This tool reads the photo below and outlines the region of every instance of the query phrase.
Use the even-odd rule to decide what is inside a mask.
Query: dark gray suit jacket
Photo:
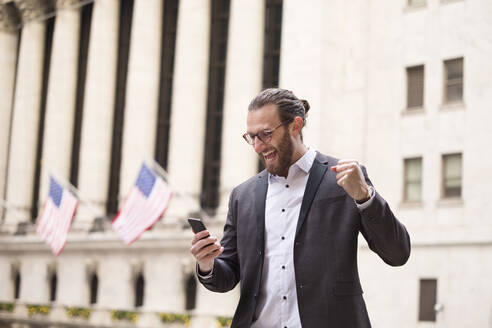
[[[357,269],[357,243],[360,231],[370,246],[388,265],[399,266],[406,262],[410,253],[410,239],[405,227],[396,219],[385,200],[377,192],[370,206],[360,212],[354,201],[336,182],[336,174],[328,168],[338,163],[337,159],[317,153],[308,179],[297,225],[294,247],[294,263],[299,312],[303,328],[313,328],[326,327],[334,328],[361,327],[371,327],[363,297]],[[264,171],[235,188],[230,197],[228,214],[221,243],[225,252],[215,259],[213,275],[207,279],[200,279],[201,283],[210,290],[217,292],[226,292],[234,288],[239,281],[241,285],[240,297],[231,328],[243,328],[250,327],[253,321],[260,287],[264,250],[265,204],[268,185],[268,173]],[[364,168],[362,168],[368,184],[371,184]]]

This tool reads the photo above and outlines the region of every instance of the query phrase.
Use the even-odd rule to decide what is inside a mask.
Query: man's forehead
[[[248,112],[247,121],[247,126],[248,132],[260,130],[265,129],[272,128],[273,125],[278,124],[279,120],[279,115],[275,105],[270,104],[264,106],[257,109],[252,110]]]

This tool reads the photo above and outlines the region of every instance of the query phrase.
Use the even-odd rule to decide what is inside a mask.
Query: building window
[[[197,287],[195,277],[194,275],[190,275],[186,281],[185,291],[186,299],[185,309],[188,310],[193,310],[196,306],[196,293]]]
[[[420,157],[418,158],[410,158],[404,160],[404,195],[403,200],[406,202],[420,202],[422,199],[422,158]]]
[[[50,284],[50,299],[49,297],[50,302],[52,302],[56,301],[57,283],[57,273],[55,272],[53,272],[50,277],[49,286]]]
[[[426,0],[408,0],[407,4],[408,4],[409,7],[418,6],[422,6],[426,4]]]
[[[135,281],[135,307],[139,307],[143,306],[144,302],[144,289],[145,285],[144,278],[142,273],[139,273],[136,278]]]
[[[15,300],[18,300],[20,297],[21,277],[21,275],[19,270],[18,269],[14,269],[13,278],[13,296]]]
[[[42,153],[44,134],[44,127],[46,107],[47,96],[51,56],[52,45],[55,22],[55,17],[51,17],[46,22],[45,38],[43,66],[42,80],[41,101],[39,115],[38,134],[36,152],[35,172],[34,179],[34,187],[31,208],[31,221],[34,223],[38,215],[39,190],[40,186],[41,170]]]
[[[444,104],[463,101],[463,58],[455,59],[444,61],[444,72],[445,76],[444,91]]]
[[[270,88],[279,86],[279,75],[280,63],[281,41],[282,20],[283,6],[283,0],[266,0],[265,5],[264,37],[263,60],[262,89]],[[265,168],[261,160],[258,158],[258,172],[261,172]]]
[[[437,300],[437,279],[420,279],[420,289],[419,312],[419,321],[429,321],[436,322],[436,317],[435,307]]]
[[[424,92],[424,65],[419,66],[409,67],[406,69],[407,77],[407,109],[411,110],[417,108],[423,108]]]
[[[280,59],[281,39],[282,17],[283,0],[266,0],[265,5],[265,19],[263,65],[263,78],[262,85],[263,89],[274,87],[278,87],[279,83],[279,69]]]
[[[451,154],[443,155],[442,160],[442,168],[443,172],[442,179],[442,191],[443,198],[457,198],[461,197],[462,183],[462,154],[458,153],[456,154]]]
[[[90,276],[89,281],[89,287],[90,291],[89,296],[89,304],[95,304],[97,303],[98,291],[98,277],[96,273],[92,273]]]
[[[128,67],[128,63],[132,22],[134,0],[122,0],[120,4],[120,12],[118,46],[117,73],[116,78],[116,84],[115,99],[113,123],[112,146],[108,195],[107,202],[107,214],[111,215],[117,213],[120,182],[121,154],[125,103]]]
[[[155,158],[162,168],[167,169],[169,140],[170,120],[172,93],[175,52],[177,21],[179,2],[178,0],[165,0],[163,8],[163,19],[161,49],[160,87],[158,108],[157,129],[155,148]]]
[[[208,93],[207,98],[207,110],[204,163],[201,198],[201,207],[208,211],[213,213],[218,205],[219,199],[220,172],[221,150],[222,124],[225,77],[227,46],[230,0],[212,0],[211,15],[211,34],[209,64]]]
[[[80,150],[81,132],[83,117],[83,103],[85,92],[85,86],[87,67],[88,52],[90,35],[90,30],[92,18],[93,2],[84,5],[81,9],[81,18],[79,38],[79,45],[77,81],[74,123],[72,146],[72,152],[70,178],[71,184],[77,187],[78,183],[79,162]]]

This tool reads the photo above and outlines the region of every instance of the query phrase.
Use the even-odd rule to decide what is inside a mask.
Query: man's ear
[[[301,118],[302,117],[296,116],[293,121],[292,128],[292,132],[296,131],[295,132],[297,136],[298,135],[300,134],[303,127],[303,119]]]

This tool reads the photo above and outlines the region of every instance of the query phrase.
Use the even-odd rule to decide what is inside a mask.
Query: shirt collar
[[[316,156],[316,152],[313,148],[309,147],[308,146],[308,151],[300,158],[289,168],[289,173],[291,169],[296,168],[301,170],[305,173],[308,174],[314,162]],[[269,182],[278,178],[278,177],[279,176],[268,173],[268,178]]]

